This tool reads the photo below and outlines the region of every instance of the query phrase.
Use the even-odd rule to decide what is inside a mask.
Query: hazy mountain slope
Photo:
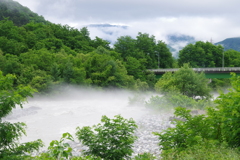
[[[178,57],[178,54],[179,50],[180,50],[188,44],[191,43],[195,43],[196,41],[194,37],[186,35],[180,34],[171,34],[167,36],[167,42],[168,46],[174,57]]]
[[[41,16],[33,12],[29,9],[28,8],[23,6],[17,2],[12,0],[0,0],[0,20],[7,18],[10,20],[12,20],[15,25],[20,26],[24,25],[30,22],[30,21],[39,22],[37,23],[41,22],[46,23],[47,21]]]
[[[240,51],[240,37],[237,37],[233,38],[228,38],[220,42],[216,43],[215,44],[215,45],[219,45],[219,44],[223,46],[225,50],[234,49],[232,50]]]

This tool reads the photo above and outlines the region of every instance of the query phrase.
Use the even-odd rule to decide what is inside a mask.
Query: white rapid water
[[[74,137],[76,142],[71,142],[73,149],[73,155],[81,155],[82,146],[75,137],[76,129],[77,127],[90,126],[100,123],[101,117],[105,115],[111,118],[118,114],[127,119],[132,118],[137,122],[138,128],[135,134],[138,138],[135,142],[133,146],[134,153],[133,156],[147,152],[151,153],[157,156],[159,156],[161,152],[158,143],[158,137],[152,134],[152,132],[159,132],[171,126],[169,119],[172,113],[163,112],[157,113],[149,109],[144,107],[144,105],[129,105],[129,99],[134,97],[141,102],[151,97],[151,94],[145,94],[137,95],[131,92],[121,90],[107,91],[101,91],[97,90],[72,87],[67,87],[55,96],[34,96],[34,98],[29,98],[27,103],[23,104],[23,110],[19,107],[13,110],[14,111],[3,120],[11,122],[24,122],[27,126],[26,132],[28,136],[23,136],[20,142],[27,142],[41,139],[44,143],[45,147],[40,150],[45,152],[47,148],[52,140],[59,140],[64,132],[70,132]]]
[[[140,120],[143,116],[149,113],[149,110],[142,106],[129,106],[129,97],[133,96],[133,94],[129,92],[125,91],[98,91],[82,89],[69,89],[64,93],[57,96],[41,97],[37,97],[28,99],[28,103],[23,104],[23,110],[19,107],[13,110],[11,114],[5,118],[6,121],[13,122],[22,122],[26,123],[27,127],[26,131],[28,136],[22,136],[21,142],[26,142],[41,139],[44,143],[47,148],[52,140],[60,140],[62,133],[69,132],[74,136],[76,132],[76,127],[89,126],[100,123],[101,115],[105,115],[111,118],[114,116],[119,114],[125,118],[132,118],[136,121]]]

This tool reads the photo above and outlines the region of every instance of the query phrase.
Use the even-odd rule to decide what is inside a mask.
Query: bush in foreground
[[[22,135],[26,135],[25,129],[27,125],[21,122],[13,123],[1,120],[5,117],[18,105],[22,106],[28,96],[32,96],[32,93],[36,90],[34,90],[28,86],[20,86],[14,87],[14,81],[16,77],[10,74],[4,76],[0,70],[0,159],[3,160],[15,160],[22,159],[28,157],[32,153],[38,151],[40,147],[44,146],[43,145],[42,141],[39,139],[35,141],[23,143],[21,144],[18,142]]]
[[[188,156],[192,154],[189,152],[195,148],[199,148],[203,150],[208,150],[207,146],[211,146],[209,150],[212,148],[217,149],[213,151],[219,152],[219,149],[223,152],[229,153],[233,149],[235,158],[235,153],[239,158],[240,154],[233,148],[239,148],[240,146],[240,137],[239,139],[240,132],[239,127],[240,129],[240,109],[240,77],[233,74],[233,77],[231,79],[232,89],[228,93],[224,94],[223,93],[214,101],[216,105],[215,107],[208,107],[206,115],[191,115],[190,111],[185,108],[180,107],[176,108],[175,112],[175,116],[181,120],[176,120],[172,123],[176,124],[174,128],[170,128],[160,133],[155,133],[155,135],[158,135],[160,140],[159,144],[165,155],[174,155],[178,156],[182,154],[186,154],[190,153]],[[210,153],[211,157],[219,158],[215,155],[213,156],[210,152],[206,153]],[[225,148],[218,148],[223,145]],[[194,151],[197,153],[197,150]]]
[[[89,147],[89,149],[84,153],[87,155],[91,155],[103,158],[104,159],[116,159],[120,160],[124,158],[127,158],[131,156],[133,152],[132,148],[133,144],[136,139],[136,136],[132,135],[137,127],[136,122],[132,119],[128,119],[130,120],[125,119],[119,115],[118,115],[113,119],[111,119],[106,116],[102,116],[101,120],[102,124],[95,125],[92,127],[86,126],[88,127],[79,128],[78,126],[76,135],[79,140],[85,145]]]

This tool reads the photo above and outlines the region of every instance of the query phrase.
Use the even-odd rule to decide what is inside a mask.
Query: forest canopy
[[[39,91],[47,91],[51,85],[66,83],[91,86],[108,87],[144,90],[149,89],[153,89],[156,82],[155,74],[147,70],[154,68],[166,68],[181,67],[184,63],[188,62],[190,67],[218,67],[222,65],[221,55],[223,54],[223,47],[214,45],[208,42],[203,42],[199,41],[194,44],[189,44],[180,51],[179,55],[179,59],[175,59],[166,44],[162,41],[157,41],[153,35],[139,32],[135,38],[128,36],[123,36],[118,38],[113,47],[111,47],[109,42],[98,37],[91,40],[89,30],[85,27],[78,29],[65,25],[49,23],[41,23],[31,22],[21,26],[17,26],[10,19],[5,19],[0,22],[0,69],[4,75],[9,74],[14,74],[17,78],[16,84],[30,85]],[[238,62],[236,58],[240,55],[240,52],[229,50],[225,52],[225,66],[238,66]]]
[[[217,46],[209,42],[205,42],[199,41],[194,44],[189,44],[179,51],[178,59],[174,58],[165,42],[156,39],[154,35],[139,32],[135,38],[127,35],[119,37],[112,46],[109,41],[97,37],[91,39],[87,26],[80,29],[71,27],[67,25],[55,24],[47,21],[43,18],[17,2],[10,0],[1,0],[0,5],[0,69],[3,73],[3,75],[14,74],[17,78],[15,85],[23,84],[24,85],[29,85],[41,92],[49,90],[50,86],[64,83],[91,86],[132,89],[142,90],[153,89],[157,80],[154,74],[147,69],[160,68],[178,68],[182,67],[184,63],[189,63],[189,67],[220,67],[223,65],[227,67],[234,67],[239,66],[238,57],[240,56],[240,52],[232,50],[224,51],[223,47],[219,45]],[[225,64],[222,63],[224,58]]]
[[[156,43],[155,37],[139,33],[139,35],[144,35],[140,43],[145,43],[151,39],[153,42],[145,46],[153,49],[152,54],[147,54],[148,50],[144,50],[135,44],[133,47],[135,55],[122,56],[126,54],[124,51],[118,52],[119,49],[111,48],[109,42],[98,37],[92,40],[89,35],[89,30],[85,27],[79,30],[66,25],[55,24],[49,23],[45,24],[32,22],[22,26],[16,26],[11,20],[5,19],[0,22],[0,63],[0,69],[4,75],[9,74],[13,74],[17,76],[17,80],[16,85],[21,84],[27,85],[29,84],[34,88],[40,91],[46,91],[50,85],[62,83],[68,83],[82,85],[91,85],[103,87],[113,87],[133,89],[145,89],[154,86],[155,80],[155,75],[146,70],[151,67],[157,67],[156,50],[163,50],[164,52],[158,54],[167,59],[169,59],[170,64],[166,63],[170,68],[173,58],[166,45],[162,42]],[[117,44],[122,45],[120,40]]]
[[[223,46],[201,41],[192,44],[188,44],[179,52],[178,59],[174,58],[166,43],[156,39],[154,35],[139,32],[135,38],[127,35],[119,37],[113,45],[108,41],[98,37],[91,39],[87,26],[79,29],[66,25],[56,24],[49,22],[18,3],[11,0],[0,0],[0,108],[0,159],[22,159],[29,156],[34,151],[38,151],[43,144],[41,140],[19,144],[18,140],[25,134],[25,123],[12,123],[1,121],[19,104],[22,108],[22,103],[35,92],[48,93],[53,87],[65,84],[70,84],[108,89],[120,88],[144,92],[155,89],[156,93],[162,96],[151,97],[145,106],[150,106],[155,109],[175,109],[174,126],[161,133],[155,133],[160,138],[160,147],[169,155],[194,149],[198,151],[205,147],[208,149],[214,147],[214,149],[221,145],[233,148],[239,147],[239,116],[240,78],[233,74],[232,83],[233,89],[226,94],[222,94],[215,101],[215,106],[208,107],[206,115],[199,115],[193,116],[190,109],[203,109],[211,104],[212,98],[210,94],[209,81],[205,78],[204,73],[199,74],[193,71],[192,67],[239,67],[240,52],[233,50],[224,51]],[[90,127],[78,128],[77,135],[79,140],[86,144],[90,149],[86,154],[103,158],[112,159],[121,159],[125,157],[130,157],[133,151],[132,146],[136,138],[133,134],[137,126],[133,120],[126,120],[119,116],[112,120],[104,115],[100,124]],[[68,159],[71,155],[72,149],[64,140],[72,140],[72,136],[68,133],[64,133],[60,141],[53,140],[46,153],[41,153],[39,159],[52,159],[64,157]],[[169,72],[163,75],[161,79],[157,80],[155,74],[147,69],[156,69],[157,68],[181,68],[174,73]],[[142,101],[141,97],[137,96],[131,99],[132,103]],[[220,80],[210,82],[218,85],[224,82]],[[143,153],[140,157],[144,158],[149,153]],[[181,119],[177,121],[176,117]],[[240,153],[236,152],[238,157]]]

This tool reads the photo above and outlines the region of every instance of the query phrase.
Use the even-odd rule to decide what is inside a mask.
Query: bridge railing
[[[218,72],[222,72],[220,71],[224,72],[229,71],[227,72],[236,71],[240,71],[240,67],[218,67],[216,68],[192,68],[194,71],[199,72],[209,72],[213,71],[214,73],[214,71]],[[151,71],[156,72],[154,73],[161,72],[174,72],[180,69],[178,68],[170,68],[166,69],[148,69]]]

